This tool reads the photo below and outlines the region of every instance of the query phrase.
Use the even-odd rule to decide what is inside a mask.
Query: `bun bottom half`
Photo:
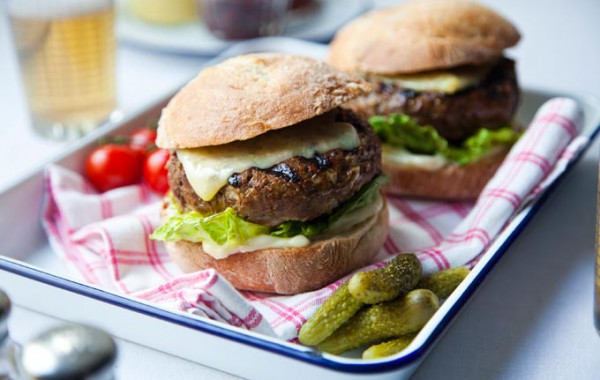
[[[204,252],[202,244],[187,241],[165,242],[167,251],[178,267],[187,273],[213,268],[229,281],[236,289],[283,294],[295,294],[319,289],[337,280],[354,270],[370,264],[382,246],[388,232],[388,213],[385,201],[380,211],[359,224],[346,231],[330,236],[324,236],[306,247],[294,248],[273,248],[234,254],[223,259],[216,259]]]
[[[383,171],[389,176],[389,182],[383,191],[389,195],[418,198],[456,201],[476,199],[502,163],[509,149],[503,149],[486,156],[475,162],[466,165],[448,164],[439,169],[429,169],[412,165],[403,165],[386,160],[384,154]]]

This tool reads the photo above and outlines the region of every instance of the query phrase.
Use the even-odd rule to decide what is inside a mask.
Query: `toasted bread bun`
[[[502,55],[504,49],[514,45],[519,41],[520,35],[516,28],[508,21],[490,9],[476,3],[459,0],[424,0],[409,2],[393,7],[373,11],[351,22],[338,32],[330,46],[329,62],[335,67],[344,71],[386,75],[401,74],[448,68],[468,64],[479,64],[490,61]]]
[[[202,244],[185,241],[167,242],[166,247],[173,260],[184,272],[188,273],[209,268],[214,268],[238,289],[285,294],[295,294],[315,290],[337,280],[354,270],[369,264],[382,246],[388,231],[388,213],[385,202],[379,212],[345,232],[325,236],[308,246],[299,248],[274,248],[245,253],[239,253],[217,260],[203,251]]]
[[[269,131],[290,126],[324,113],[368,91],[371,85],[359,79],[336,70],[324,63],[307,57],[276,54],[252,54],[239,56],[205,69],[174,96],[163,111],[159,124],[157,143],[158,147],[176,149],[225,144],[237,140],[246,140]]]
[[[419,166],[399,164],[386,159],[384,153],[383,164],[384,171],[390,179],[384,191],[390,195],[443,200],[469,200],[476,199],[503,161],[509,149],[505,148],[496,151],[475,162],[466,165],[448,164],[439,169],[429,169]]]

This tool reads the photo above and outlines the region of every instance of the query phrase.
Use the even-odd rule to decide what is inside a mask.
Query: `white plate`
[[[130,15],[121,0],[118,5],[117,32],[120,40],[150,49],[168,53],[199,55],[209,56],[217,54],[236,43],[219,39],[210,33],[204,24],[200,22],[186,24],[178,26],[158,26],[143,22]],[[313,41],[325,42],[332,38],[336,31],[347,22],[370,8],[370,0],[318,0],[311,14],[297,14],[289,19],[284,36]]]

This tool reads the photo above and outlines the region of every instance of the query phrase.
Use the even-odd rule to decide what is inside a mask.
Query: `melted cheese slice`
[[[490,69],[487,65],[480,67],[464,67],[446,71],[435,71],[413,74],[404,74],[392,76],[381,76],[377,78],[385,83],[390,83],[405,88],[420,92],[425,91],[432,91],[452,94],[463,89],[477,85],[483,81],[487,75]]]
[[[284,238],[267,235],[259,235],[246,241],[243,245],[231,247],[225,247],[208,240],[202,243],[203,249],[206,253],[217,259],[222,259],[236,253],[248,252],[252,252],[263,249],[272,248],[279,248],[302,247],[306,246],[310,244],[310,240],[306,237],[302,235],[297,235],[290,238]]]
[[[416,154],[401,148],[392,147],[385,144],[383,146],[383,160],[386,162],[394,163],[417,168],[434,171],[440,169],[451,162],[443,156],[435,155]]]
[[[327,114],[301,123],[295,126],[269,132],[255,138],[244,141],[238,141],[224,145],[178,150],[177,155],[179,160],[182,164],[189,182],[199,197],[205,201],[210,201],[227,182],[229,177],[235,173],[240,173],[252,167],[266,169],[294,156],[301,156],[307,158],[337,148],[348,150],[354,149],[360,145],[359,137],[354,127],[348,123],[332,121]]]

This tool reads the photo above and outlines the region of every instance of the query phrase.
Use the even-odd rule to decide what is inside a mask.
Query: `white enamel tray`
[[[56,256],[49,247],[40,223],[40,214],[43,190],[43,166],[26,175],[11,185],[0,190],[0,255],[0,287],[7,290],[16,304],[68,320],[101,326],[113,335],[246,378],[263,379],[302,378],[352,379],[367,376],[372,379],[403,379],[408,378],[442,335],[510,245],[526,227],[528,223],[587,149],[589,143],[567,168],[538,199],[522,208],[483,255],[480,261],[455,292],[448,298],[407,349],[399,354],[385,359],[369,361],[320,353],[312,349],[243,330],[216,322],[170,311],[70,279]],[[77,171],[81,171],[85,157],[95,146],[97,138],[106,133],[126,134],[143,125],[149,120],[157,116],[169,97],[163,101],[152,105],[143,112],[129,117],[117,124],[108,125],[73,144],[51,161]],[[585,112],[585,132],[593,141],[600,127],[600,100],[592,96],[545,92],[525,89],[518,116],[519,123],[527,124],[539,106],[547,99],[560,95],[572,97],[579,101]],[[266,38],[236,45],[217,58],[212,64],[227,57],[243,53],[259,51],[294,52],[323,58],[327,47],[318,44],[284,38]]]

